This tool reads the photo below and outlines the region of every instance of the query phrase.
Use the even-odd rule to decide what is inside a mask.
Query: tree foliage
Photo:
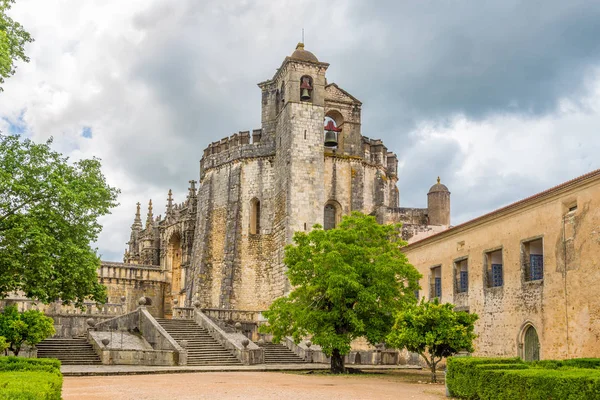
[[[25,54],[24,47],[26,43],[33,41],[29,33],[17,22],[8,17],[6,13],[16,1],[14,0],[0,0],[0,85],[3,85],[5,79],[11,76],[15,73],[15,62],[21,60],[28,63],[29,59]],[[0,92],[4,89],[0,86]]]
[[[4,336],[0,336],[0,353],[4,353],[7,348],[8,350],[9,345],[6,341],[6,339]]]
[[[392,325],[394,312],[415,302],[414,291],[418,289],[419,274],[399,248],[404,244],[399,235],[399,225],[379,225],[373,217],[355,212],[350,216],[345,217],[336,229],[324,230],[317,224],[310,233],[296,232],[293,239],[294,245],[287,245],[284,261],[288,268],[287,275],[294,290],[287,296],[277,299],[265,313],[269,323],[262,328],[263,332],[272,333],[276,343],[286,336],[292,336],[296,342],[310,335],[312,342],[321,346],[326,355],[331,356],[331,371],[335,373],[344,372],[343,356],[349,352],[352,340],[362,336],[373,345],[383,342]]]
[[[115,206],[118,190],[108,186],[100,169],[100,161],[96,159],[86,159],[70,164],[67,159],[50,148],[51,140],[44,144],[36,144],[29,140],[22,140],[17,136],[5,136],[0,134],[0,297],[5,297],[11,292],[22,291],[25,296],[47,303],[59,299],[81,305],[87,297],[99,302],[105,302],[105,288],[98,283],[96,271],[100,264],[99,258],[90,244],[96,240],[101,228],[97,218],[108,213],[110,208]]]
[[[8,349],[13,352],[15,356],[17,356],[23,344],[33,346],[50,336],[54,335],[55,331],[52,318],[46,316],[41,312],[37,310],[28,310],[20,313],[15,305],[5,307],[0,317],[0,336],[4,337],[9,345]]]
[[[473,351],[473,341],[476,337],[474,330],[474,323],[479,317],[475,314],[470,314],[466,312],[454,310],[454,305],[449,303],[441,304],[436,297],[433,301],[427,302],[423,300],[416,306],[405,310],[398,313],[392,330],[387,339],[387,343],[396,348],[405,348],[409,351],[418,353],[424,358],[432,374],[432,382],[436,382],[436,366],[442,358],[451,356],[462,350]]]

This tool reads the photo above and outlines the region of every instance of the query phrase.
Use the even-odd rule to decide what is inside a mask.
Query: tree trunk
[[[436,370],[436,366],[437,362],[432,362],[431,365],[431,381],[432,383],[436,383],[437,381]]]
[[[15,347],[17,348],[10,348],[10,349],[13,353],[13,354],[15,357],[18,356],[19,350],[20,352],[20,347]]]
[[[344,356],[339,353],[341,352],[337,349],[334,349],[331,358],[331,372],[332,374],[336,374],[345,373]]]

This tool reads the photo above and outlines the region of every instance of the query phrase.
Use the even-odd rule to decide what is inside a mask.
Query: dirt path
[[[358,375],[330,376],[267,372],[210,372],[206,373],[168,374],[121,376],[64,377],[63,400],[102,400],[107,399],[118,400],[182,399],[242,399],[246,400],[261,399],[333,400],[362,399],[408,399],[439,400],[444,398],[444,387],[440,385],[430,385],[421,383],[407,382],[405,378],[388,374],[384,375]]]

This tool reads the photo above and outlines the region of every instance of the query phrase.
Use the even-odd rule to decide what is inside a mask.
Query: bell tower
[[[276,91],[275,99],[278,103],[275,111],[272,137],[275,142],[275,195],[280,206],[285,205],[285,221],[283,226],[286,243],[290,243],[294,232],[308,230],[316,223],[322,223],[325,198],[323,185],[324,179],[324,148],[325,88],[326,82],[325,73],[329,64],[320,62],[315,55],[304,49],[303,43],[299,43],[292,55],[285,59],[270,83]]]

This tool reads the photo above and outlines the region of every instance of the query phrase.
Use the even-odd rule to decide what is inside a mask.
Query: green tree
[[[5,307],[0,317],[0,336],[3,336],[9,344],[8,349],[13,352],[16,357],[19,353],[23,344],[33,346],[50,336],[54,335],[55,331],[52,318],[46,316],[41,312],[37,310],[28,310],[20,313],[15,305]]]
[[[44,144],[36,144],[29,140],[22,140],[17,136],[5,136],[0,134],[0,297],[6,297],[10,292],[21,291],[28,297],[46,303],[60,299],[67,303],[73,302],[80,307],[87,297],[99,302],[104,302],[106,297],[105,286],[98,284],[97,271],[101,263],[95,249],[90,246],[97,238],[101,228],[97,218],[108,213],[110,208],[115,206],[118,190],[107,185],[98,159],[86,159],[70,164],[68,159],[50,148],[51,140]]]
[[[284,336],[292,336],[296,342],[310,335],[313,343],[321,346],[325,354],[331,357],[331,373],[345,372],[344,355],[350,351],[352,339],[363,337],[373,345],[383,342],[393,323],[393,312],[415,303],[414,291],[418,289],[419,274],[399,248],[406,243],[400,239],[400,225],[379,225],[373,217],[355,212],[344,218],[336,229],[324,230],[317,224],[310,233],[296,232],[293,239],[294,245],[287,245],[284,261],[288,268],[287,275],[294,290],[287,296],[277,299],[265,313],[269,323],[261,328],[264,333],[273,333],[274,341],[279,342]]]
[[[24,47],[26,43],[33,41],[29,33],[25,31],[21,25],[6,15],[7,12],[15,2],[15,0],[0,0],[0,85],[3,84],[5,79],[11,76],[15,73],[15,62],[21,60],[28,63],[29,59],[25,54]],[[0,86],[0,92],[4,89]]]
[[[4,336],[0,336],[0,353],[5,353],[5,352],[8,348],[9,344],[6,342],[6,338]]]
[[[399,312],[392,330],[387,339],[387,343],[396,348],[405,348],[409,351],[417,353],[423,357],[431,371],[432,382],[436,382],[436,366],[444,357],[448,357],[462,350],[473,351],[473,341],[477,336],[474,332],[474,323],[479,317],[475,314],[470,314],[466,312],[454,310],[454,305],[449,303],[441,304],[436,297],[433,301],[427,302],[423,300],[416,306]]]

